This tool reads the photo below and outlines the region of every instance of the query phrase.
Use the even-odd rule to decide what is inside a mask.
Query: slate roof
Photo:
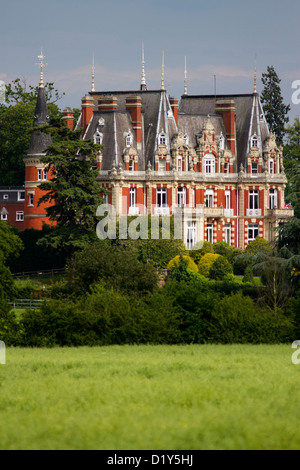
[[[179,109],[179,123],[182,119],[182,116],[191,115],[215,115],[216,109],[216,100],[233,100],[235,103],[236,135],[237,162],[238,166],[242,163],[244,164],[249,150],[249,138],[255,133],[261,137],[261,143],[263,143],[269,133],[267,124],[264,115],[258,94],[253,94],[219,95],[183,95],[180,102]]]
[[[52,142],[52,137],[44,132],[37,131],[33,131],[31,137],[27,156],[28,155],[40,155],[44,154],[48,147]],[[47,124],[49,119],[45,93],[45,88],[41,85],[38,90],[38,94],[37,99],[33,124],[33,128]]]

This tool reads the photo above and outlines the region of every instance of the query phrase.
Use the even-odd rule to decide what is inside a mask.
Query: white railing
[[[261,209],[247,209],[246,214],[249,217],[261,217],[261,213],[262,213]]]

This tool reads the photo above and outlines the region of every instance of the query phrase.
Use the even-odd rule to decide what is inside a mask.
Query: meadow
[[[20,348],[6,348],[6,365],[0,365],[0,450],[7,450],[74,450],[148,450],[175,450],[247,450],[284,450],[300,448],[299,422],[300,418],[300,396],[299,391],[300,365],[293,364],[291,358],[293,351],[290,344],[282,345],[241,345],[121,346],[40,349]]]

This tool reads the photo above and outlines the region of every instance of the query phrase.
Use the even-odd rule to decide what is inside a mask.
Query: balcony
[[[130,206],[128,211],[128,215],[131,216],[135,216],[139,215],[139,207],[131,206]]]
[[[249,217],[261,217],[262,213],[261,209],[247,209],[246,212],[246,216]]]
[[[225,208],[224,211],[224,217],[233,217],[234,215],[234,209],[232,208]]]
[[[154,207],[154,215],[170,215],[170,208],[167,206],[158,206]]]
[[[292,209],[279,209],[276,208],[272,209],[267,209],[266,211],[266,215],[270,217],[279,218],[284,218],[293,217],[294,215],[294,210]]]
[[[204,210],[204,216],[207,218],[216,218],[223,217],[224,215],[224,208],[222,207],[205,207]]]

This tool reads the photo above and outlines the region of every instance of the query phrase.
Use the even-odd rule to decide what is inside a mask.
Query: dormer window
[[[104,118],[100,118],[98,122],[98,124],[100,127],[104,127],[105,122]]]
[[[131,147],[133,143],[133,138],[131,133],[129,132],[128,132],[125,138],[125,141],[126,147]]]
[[[252,162],[251,165],[251,172],[252,176],[254,174],[258,174],[258,163],[256,162]]]
[[[183,167],[183,160],[181,154],[179,157],[178,155],[177,162],[177,171],[180,172],[182,171]]]
[[[204,157],[204,172],[207,174],[214,174],[215,172],[215,158],[213,155],[209,154]]]
[[[162,134],[161,132],[158,139],[159,145],[166,145],[166,135],[163,131]]]
[[[251,148],[257,148],[258,146],[258,139],[257,135],[253,135],[251,139]]]
[[[94,134],[94,144],[101,145],[103,140],[103,134],[98,131]]]
[[[272,158],[270,158],[269,166],[269,170],[270,174],[274,174],[274,159]]]
[[[129,171],[134,171],[134,160],[133,159],[129,159]]]

